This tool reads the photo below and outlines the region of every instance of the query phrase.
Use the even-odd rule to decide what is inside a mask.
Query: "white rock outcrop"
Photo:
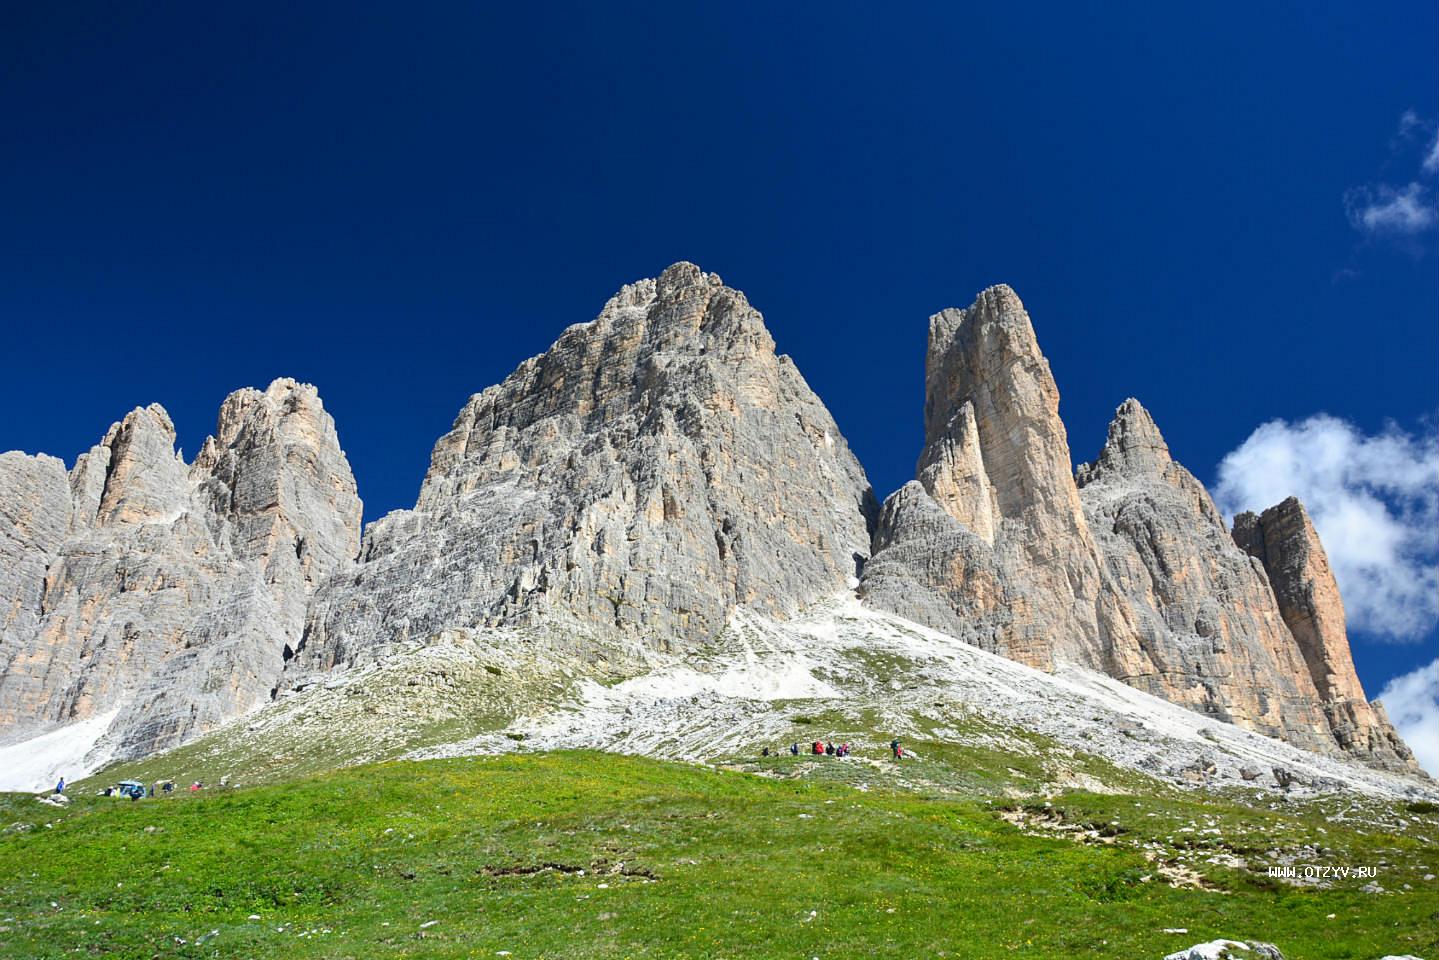
[[[4,613],[0,660],[0,744],[27,740],[60,727],[114,714],[94,749],[129,758],[178,744],[267,700],[301,634],[308,594],[321,579],[352,561],[358,547],[361,507],[350,468],[314,387],[278,379],[266,391],[242,390],[228,397],[216,430],[191,466],[176,453],[174,424],[159,404],[133,410],[66,473],[58,459],[10,453],[0,456],[0,608]]]

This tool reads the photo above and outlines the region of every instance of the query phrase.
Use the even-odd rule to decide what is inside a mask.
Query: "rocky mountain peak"
[[[1151,415],[1136,399],[1129,398],[1119,406],[1108,428],[1107,440],[1097,460],[1090,464],[1081,465],[1076,473],[1081,487],[1108,474],[1161,477],[1172,462],[1169,448]]]
[[[777,356],[762,317],[741,293],[690,263],[677,263],[655,279],[629,284],[608,301],[595,320],[566,329],[547,352],[522,364],[501,383],[472,396],[435,448],[415,508],[372,526],[357,576],[324,592],[307,634],[303,667],[374,656],[396,641],[486,625],[561,623],[599,637],[686,648],[713,640],[738,605],[781,616],[846,587],[868,551],[872,496],[864,474],[827,411],[788,360]]]
[[[25,615],[11,618],[0,655],[0,741],[33,734],[56,724],[112,715],[106,738],[112,752],[131,757],[180,742],[252,707],[270,694],[289,650],[298,644],[309,593],[316,584],[353,559],[359,542],[360,502],[332,423],[314,388],[279,379],[265,391],[237,390],[222,406],[216,431],[189,468],[175,450],[175,425],[159,404],[133,410],[77,461],[67,478],[58,462],[40,472],[0,462],[0,495],[17,503],[16,517],[0,516],[0,545],[26,532],[25,557],[0,579],[0,610],[16,602]]]
[[[362,504],[330,414],[326,413],[315,386],[283,378],[273,381],[264,392],[251,388],[234,391],[221,405],[215,434],[208,438],[191,469],[191,478],[208,501],[213,535],[237,557],[260,561],[269,585],[285,584],[276,591],[286,609],[286,620],[295,626],[287,640],[297,644],[308,592],[333,570],[354,560],[359,550]]]
[[[1355,670],[1347,634],[1345,612],[1337,583],[1316,530],[1301,500],[1292,496],[1258,514],[1247,512],[1236,516],[1232,535],[1236,544],[1262,564],[1285,622],[1297,644],[1307,672],[1323,701],[1325,712],[1337,740],[1347,750],[1390,768],[1413,771],[1418,767],[1409,749],[1395,733],[1380,705],[1368,703]]]
[[[948,309],[932,317],[926,367],[925,444],[917,465],[917,479],[886,500],[860,590],[868,603],[1042,669],[1087,666],[1197,711],[1322,752],[1343,751],[1380,766],[1413,767],[1382,714],[1364,701],[1351,662],[1333,581],[1307,518],[1292,506],[1255,518],[1241,517],[1233,538],[1204,486],[1173,458],[1153,418],[1137,400],[1126,400],[1117,410],[1100,456],[1071,475],[1068,440],[1059,413],[1059,394],[1022,302],[1007,286],[984,290],[969,309]],[[1262,568],[1234,544],[1263,559]]]
[[[1093,669],[1197,712],[1308,748],[1412,772],[1414,762],[1377,705],[1366,701],[1352,665],[1338,588],[1310,519],[1296,499],[1238,519],[1232,533],[1201,483],[1173,458],[1152,416],[1132,398],[1119,406],[1097,460],[1074,471],[1057,387],[1023,302],[1002,284],[929,318],[923,443],[912,480],[877,509],[865,475],[833,420],[742,293],[688,262],[620,288],[592,320],[565,328],[549,349],[465,401],[449,430],[437,440],[413,509],[392,512],[360,533],[361,502],[333,422],[313,386],[285,378],[230,394],[193,465],[176,453],[174,424],[158,404],[133,410],[67,471],[54,458],[0,455],[0,746],[72,721],[101,718],[111,753],[129,758],[182,742],[328,670],[451,642],[522,643],[566,663],[640,664],[663,650],[698,660],[718,655],[726,630],[754,614],[781,621],[856,587],[865,603],[1041,670]]]
[[[279,439],[282,434],[292,441],[307,442],[320,446],[329,445],[334,429],[333,423],[325,412],[316,387],[287,378],[277,378],[263,391],[252,388],[243,388],[228,395],[221,405],[214,434],[208,438],[196,465],[203,468],[217,456],[219,449],[237,444],[243,431],[251,431],[262,435],[269,440]]]
[[[925,417],[926,443],[932,442],[946,432],[950,420],[967,399],[975,405],[977,420],[984,421],[998,408],[1019,408],[1031,416],[1042,417],[1051,406],[1057,417],[1058,393],[1027,313],[1017,294],[1007,285],[996,285],[981,292],[969,309],[948,308],[930,317],[926,370],[926,394]]]
[[[176,434],[172,420],[161,405],[153,404],[132,411],[110,428],[101,444],[106,450],[106,470],[96,521],[103,525],[171,520],[185,505],[185,468],[175,449]]]
[[[972,538],[935,530],[931,509],[911,490],[883,510],[878,540],[895,545],[887,556],[877,549],[861,588],[869,602],[1046,670],[1061,662],[1093,662],[1100,639],[1095,607],[1099,589],[1099,570],[1073,478],[1067,436],[1059,414],[1059,393],[1024,306],[1012,289],[1002,285],[983,290],[968,309],[947,309],[931,317],[926,365],[925,446],[918,459],[917,476],[926,494]]]

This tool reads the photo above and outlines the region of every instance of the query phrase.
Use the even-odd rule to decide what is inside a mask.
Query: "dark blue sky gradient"
[[[1209,482],[1219,459],[1266,419],[1333,412],[1373,432],[1390,417],[1411,428],[1439,408],[1434,251],[1361,241],[1345,219],[1344,191],[1417,166],[1393,144],[1402,111],[1439,120],[1439,7],[1430,2],[1375,5],[1013,5],[956,13],[956,5],[764,4],[684,5],[272,4],[10,5],[0,23],[0,317],[8,361],[0,385],[0,446],[73,457],[131,407],[159,400],[173,415],[188,456],[198,449],[228,391],[286,374],[318,384],[357,474],[368,519],[413,502],[432,446],[469,394],[497,381],[575,322],[590,319],[618,286],[689,258],[745,291],[839,422],[882,497],[910,477],[920,444],[926,317],[1003,280],[1027,302],[1058,381],[1076,460],[1095,455],[1115,405],[1132,394],[1151,408],[1178,458]],[[1429,648],[1362,642],[1355,649],[1367,688],[1429,659]]]

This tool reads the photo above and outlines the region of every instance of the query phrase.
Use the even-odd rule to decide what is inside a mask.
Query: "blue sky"
[[[0,309],[9,361],[0,384],[0,446],[74,457],[129,408],[158,400],[173,413],[186,452],[197,451],[226,392],[286,374],[318,384],[352,461],[370,518],[413,502],[431,447],[466,399],[596,311],[618,286],[688,258],[746,291],[847,434],[881,497],[910,477],[920,441],[925,318],[1003,280],[1027,302],[1058,381],[1076,460],[1094,456],[1115,405],[1134,394],[1152,410],[1178,458],[1207,482],[1263,422],[1331,415],[1365,438],[1396,428],[1422,446],[1439,405],[1434,172],[1424,164],[1439,129],[1439,8],[1430,2],[1377,5],[1001,5],[961,12],[956,4],[436,5],[255,3],[220,12],[209,5],[31,5],[7,10],[0,43]],[[1401,645],[1357,635],[1355,654],[1368,690],[1434,659],[1433,621]]]

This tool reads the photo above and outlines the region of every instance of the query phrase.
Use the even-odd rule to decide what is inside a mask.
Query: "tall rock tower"
[[[1001,286],[985,290],[968,310],[946,310],[931,318],[926,372],[925,443],[913,481],[885,501],[860,591],[867,602],[1044,670],[1070,664],[1092,668],[1200,712],[1324,753],[1344,752],[1378,766],[1416,772],[1417,766],[1379,708],[1366,702],[1353,668],[1336,589],[1317,539],[1296,501],[1240,520],[1233,539],[1203,485],[1175,461],[1149,413],[1134,399],[1120,405],[1099,458],[1073,473],[1057,389],[1024,307],[1011,289]]]
[[[1097,616],[1101,577],[1096,551],[1073,480],[1066,430],[1058,414],[1059,393],[1021,301],[1009,287],[986,289],[968,310],[946,310],[931,318],[926,369],[925,444],[917,468],[918,479],[887,500],[881,514],[874,557],[867,566],[861,591],[870,604],[914,619],[995,652],[1048,671],[1063,662],[1096,663],[1102,660],[1103,641]]]
[[[1417,763],[1404,741],[1396,734],[1381,703],[1368,702],[1356,673],[1347,637],[1345,614],[1338,586],[1317,533],[1301,501],[1291,497],[1257,515],[1245,512],[1236,517],[1232,536],[1237,544],[1259,561],[1268,576],[1282,616],[1298,646],[1304,664],[1319,696],[1331,730],[1340,747],[1377,765],[1400,770],[1417,770]]]

